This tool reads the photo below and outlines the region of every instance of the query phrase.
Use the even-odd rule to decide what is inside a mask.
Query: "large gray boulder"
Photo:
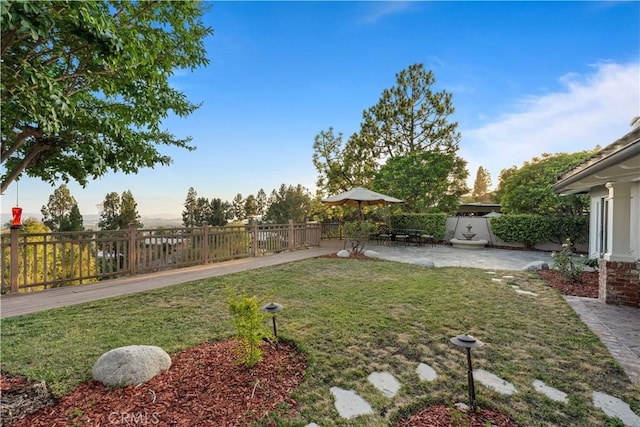
[[[376,251],[372,250],[365,250],[364,253],[364,255],[370,258],[380,258],[380,254]]]
[[[102,383],[108,386],[117,386],[136,385],[144,383],[162,371],[168,369],[171,365],[171,358],[162,348],[154,346],[136,345],[116,348],[105,353],[97,360],[92,369],[93,379]]]
[[[351,254],[350,253],[349,251],[343,249],[338,252],[337,251],[337,256],[341,258],[349,258]]]

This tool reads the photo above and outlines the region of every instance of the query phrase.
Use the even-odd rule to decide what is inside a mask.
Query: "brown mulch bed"
[[[513,427],[517,426],[509,417],[499,412],[492,410],[479,408],[474,412],[461,410],[441,404],[436,404],[424,408],[413,414],[408,418],[403,419],[398,423],[398,427],[446,427],[453,426],[484,427],[488,426]]]
[[[296,403],[289,394],[297,388],[303,377],[307,359],[289,344],[280,342],[277,347],[265,343],[262,347],[264,359],[251,370],[236,362],[235,341],[228,340],[214,343],[208,343],[184,350],[173,356],[171,368],[141,385],[121,388],[109,388],[95,381],[82,384],[63,397],[53,406],[46,406],[11,425],[3,418],[3,423],[17,427],[43,427],[75,425],[88,425],[95,426],[135,424],[139,425],[204,426],[245,426],[263,418],[278,406],[278,411],[287,406],[289,413],[294,413]],[[3,405],[5,398],[5,386],[17,381],[2,374]]]
[[[108,388],[94,381],[82,384],[56,402],[51,398],[44,384],[6,373],[0,375],[2,418],[0,425],[20,427],[42,427],[76,425],[112,425],[143,424],[181,426],[244,426],[263,418],[277,407],[280,412],[284,406],[290,414],[294,414],[296,403],[289,395],[303,379],[307,360],[291,344],[280,342],[277,348],[267,343],[263,345],[263,360],[250,370],[236,362],[235,341],[208,343],[184,350],[174,355],[171,368],[142,385],[122,388]],[[425,407],[399,422],[398,427],[415,427],[463,425],[472,427],[489,425],[509,427],[517,425],[508,417],[496,411],[481,408],[475,412],[464,412],[449,406],[438,404]],[[581,283],[568,283],[554,270],[541,270],[537,272],[550,286],[559,290],[562,294],[598,298],[598,272],[584,272]],[[351,254],[351,259],[369,259],[361,254]],[[336,258],[334,253],[325,258]],[[464,424],[454,424],[462,419]]]
[[[548,285],[560,291],[561,294],[568,296],[575,296],[593,298],[598,298],[599,278],[599,274],[597,271],[589,272],[584,272],[582,275],[582,279],[580,282],[572,283],[565,280],[557,270],[538,270],[538,274],[546,281]]]

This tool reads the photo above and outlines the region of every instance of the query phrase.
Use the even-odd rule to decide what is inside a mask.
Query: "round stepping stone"
[[[335,407],[342,418],[349,419],[362,415],[374,414],[371,405],[354,391],[352,390],[345,390],[338,387],[331,387],[330,392],[335,396]]]
[[[304,427],[320,427],[319,425],[313,422],[308,424]]]
[[[625,426],[640,426],[640,417],[631,410],[629,404],[613,396],[600,392],[594,391],[592,395],[594,406],[602,410],[607,416],[620,418]]]
[[[533,381],[534,389],[538,392],[543,394],[552,400],[563,403],[567,403],[568,402],[567,398],[567,394],[555,388],[546,385],[543,381],[537,379]]]
[[[499,377],[494,374],[482,369],[474,370],[474,377],[481,383],[485,386],[503,395],[509,396],[517,392],[517,390],[514,385]]]
[[[436,372],[433,368],[426,364],[422,363],[420,363],[417,368],[416,371],[421,381],[433,381],[438,378],[436,377],[438,376]]]
[[[368,377],[369,382],[375,387],[386,397],[390,398],[395,396],[399,389],[400,389],[401,385],[393,375],[387,372],[372,372]]]
[[[516,289],[516,291],[518,294],[534,296],[536,297],[539,295],[537,294],[529,291],[519,290],[521,289]]]

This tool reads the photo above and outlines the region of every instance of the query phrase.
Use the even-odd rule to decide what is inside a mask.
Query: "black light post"
[[[463,334],[450,339],[451,343],[455,345],[466,349],[468,368],[468,387],[470,404],[471,410],[475,412],[477,406],[476,401],[475,390],[471,357],[471,349],[474,348],[481,347],[485,344],[471,335]]]
[[[273,327],[274,335],[276,339],[277,337],[276,318],[276,314],[283,310],[283,305],[277,303],[271,302],[271,303],[264,305],[261,309],[262,312],[268,313],[272,315]]]

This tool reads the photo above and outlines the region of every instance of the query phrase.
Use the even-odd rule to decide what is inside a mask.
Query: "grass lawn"
[[[266,302],[277,301],[286,307],[278,316],[278,335],[293,342],[308,355],[306,379],[293,397],[299,403],[299,417],[280,421],[282,425],[303,426],[312,421],[320,425],[383,426],[409,410],[424,403],[468,401],[465,352],[449,343],[449,337],[468,332],[487,344],[473,351],[474,368],[483,368],[514,384],[519,392],[506,398],[475,382],[479,405],[506,412],[521,426],[554,425],[599,426],[616,425],[591,404],[591,392],[602,391],[627,401],[635,412],[640,414],[640,388],[633,386],[597,337],[593,335],[556,291],[548,286],[534,273],[518,271],[487,274],[484,270],[465,268],[426,268],[387,261],[318,258],[170,287],[153,291],[2,320],[2,370],[46,381],[57,395],[62,395],[81,382],[90,379],[92,365],[102,353],[115,347],[134,344],[157,345],[171,353],[200,343],[231,337],[234,331],[227,309],[226,284]],[[329,389],[333,386],[354,390],[372,404],[376,414],[345,421],[338,418]],[[403,385],[393,400],[385,397],[366,380],[371,371],[390,371]],[[568,404],[556,403],[535,391],[532,383],[536,378],[569,394]],[[421,361],[432,366],[440,376],[433,382],[421,382],[414,370]],[[539,297],[517,294],[511,285],[536,293]],[[515,277],[497,282],[491,278],[508,274]]]

